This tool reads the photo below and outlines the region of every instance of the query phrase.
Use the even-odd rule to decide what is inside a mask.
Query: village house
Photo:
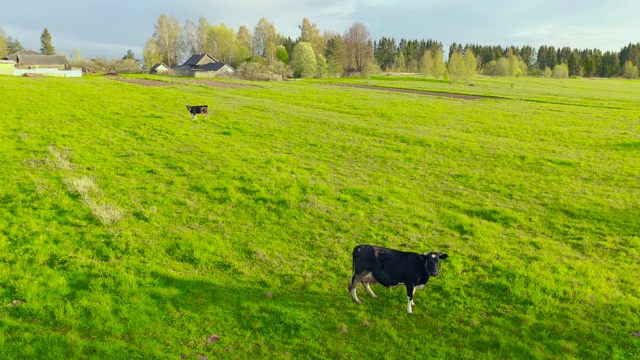
[[[150,73],[153,74],[165,74],[172,70],[165,64],[161,62],[156,64],[150,68]]]
[[[181,74],[197,77],[217,77],[223,75],[230,75],[235,73],[235,69],[225,63],[220,62],[208,54],[195,54],[182,64],[174,68],[175,71]]]

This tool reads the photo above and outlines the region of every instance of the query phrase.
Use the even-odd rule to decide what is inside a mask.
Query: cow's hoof
[[[354,300],[356,304],[362,305],[363,303],[364,305],[363,301],[359,300]]]

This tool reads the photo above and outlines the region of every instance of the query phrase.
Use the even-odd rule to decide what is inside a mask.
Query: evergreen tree
[[[135,60],[135,56],[132,50],[130,49],[128,49],[126,55],[121,59],[128,59]]]
[[[325,51],[325,59],[327,60],[328,70],[329,74],[336,75],[336,74],[341,75],[344,73],[346,65],[346,53],[344,49],[342,39],[339,35],[335,35],[327,40],[327,47]]]
[[[582,74],[582,70],[581,57],[577,49],[574,49],[570,54],[567,63],[569,74],[569,76],[581,76]]]
[[[46,28],[45,28],[41,36],[41,47],[40,49],[43,54],[48,55],[54,55],[55,53],[55,49],[52,43],[52,37],[48,29]]]
[[[383,37],[377,44],[375,54],[376,59],[382,70],[386,70],[392,68],[394,65],[396,50],[396,46],[395,39]]]
[[[602,66],[598,73],[602,77],[612,77],[620,75],[620,65],[619,58],[618,54],[613,52],[608,51],[603,55],[602,62]]]

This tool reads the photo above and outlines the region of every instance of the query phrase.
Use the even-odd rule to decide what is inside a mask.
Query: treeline
[[[530,46],[517,47],[513,46],[506,47],[471,44],[465,45],[454,43],[448,48],[448,58],[451,59],[454,53],[466,54],[469,50],[476,56],[477,71],[486,75],[507,76],[533,75],[540,76],[552,76],[556,70],[557,77],[579,76],[586,77],[612,77],[621,76],[629,78],[637,78],[640,67],[640,43],[630,44],[622,48],[620,52],[602,51],[598,49],[579,50],[568,47],[556,48],[552,46],[540,46],[537,50]],[[426,72],[423,67],[425,55],[436,56],[436,52],[443,50],[442,43],[432,40],[410,40],[402,39],[398,42],[393,38],[384,37],[374,43],[374,50],[375,58],[383,71],[410,72]],[[560,68],[555,70],[559,64]]]

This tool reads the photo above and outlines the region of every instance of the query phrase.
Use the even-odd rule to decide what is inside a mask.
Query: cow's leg
[[[192,113],[192,120],[196,120],[196,114],[194,113]]]
[[[358,275],[354,274],[351,278],[349,285],[349,291],[351,294],[354,301],[358,304],[363,304],[363,302],[362,301],[358,299],[356,291],[357,284],[362,281],[361,280],[362,275]]]
[[[362,283],[364,287],[371,297],[375,299],[376,298],[378,298],[378,296],[374,294],[370,287],[370,284],[368,282],[362,281]]]
[[[407,295],[408,301],[407,306],[407,310],[408,314],[412,314],[413,297],[415,292],[415,289],[413,285],[407,284],[406,285]]]

